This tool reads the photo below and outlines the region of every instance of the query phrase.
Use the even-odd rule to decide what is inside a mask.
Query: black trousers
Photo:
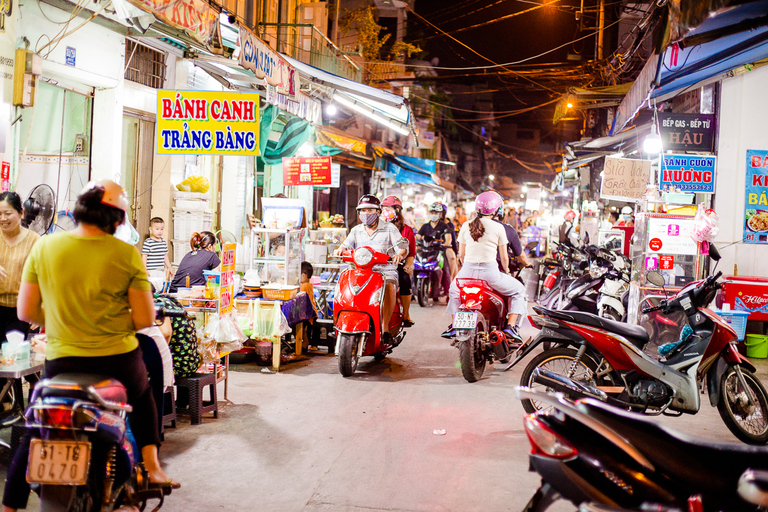
[[[147,370],[143,361],[141,350],[138,348],[128,353],[109,356],[91,357],[65,357],[46,361],[44,372],[46,379],[65,373],[95,373],[113,378],[121,382],[127,388],[128,402],[134,408],[129,416],[130,426],[139,448],[150,445],[160,445],[156,405],[149,384]],[[31,433],[27,431],[8,469],[3,498],[3,505],[13,508],[26,508],[30,488],[25,477]]]
[[[412,295],[412,286],[411,279],[410,275],[406,273],[402,265],[398,265],[397,269],[399,284],[399,295]]]

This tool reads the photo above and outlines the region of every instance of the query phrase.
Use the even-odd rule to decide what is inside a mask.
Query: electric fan
[[[55,195],[53,189],[49,186],[45,184],[40,184],[33,189],[23,205],[23,216],[22,225],[42,236],[48,232],[52,225],[56,211]]]

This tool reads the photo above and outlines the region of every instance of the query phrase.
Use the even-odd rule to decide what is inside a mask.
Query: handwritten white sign
[[[651,161],[647,160],[628,159],[613,157],[605,157],[601,190],[601,198],[634,201],[642,196],[650,179]]]

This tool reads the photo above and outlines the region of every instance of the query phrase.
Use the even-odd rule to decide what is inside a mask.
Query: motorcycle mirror
[[[717,262],[721,259],[721,255],[720,255],[719,251],[714,244],[710,243],[709,244],[709,255],[711,259]]]
[[[664,277],[658,272],[654,271],[650,271],[646,273],[646,280],[650,283],[658,287],[664,287],[665,283]]]

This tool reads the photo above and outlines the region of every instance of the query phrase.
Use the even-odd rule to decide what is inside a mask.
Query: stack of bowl
[[[244,284],[243,292],[247,299],[260,298],[262,295],[261,286],[255,286]]]

